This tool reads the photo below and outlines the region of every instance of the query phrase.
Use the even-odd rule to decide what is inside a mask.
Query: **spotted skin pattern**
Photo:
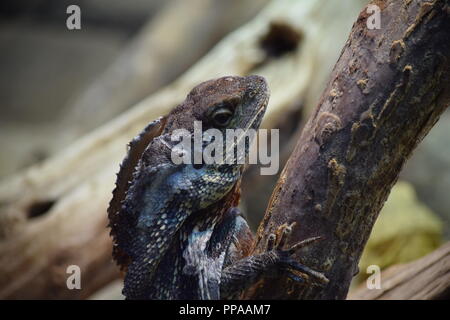
[[[171,152],[176,143],[171,140],[172,133],[178,129],[188,130],[193,137],[194,121],[202,121],[203,130],[211,128],[219,129],[225,134],[226,129],[258,129],[267,106],[269,94],[266,81],[260,76],[224,77],[201,83],[190,92],[185,101],[175,108],[166,116],[152,122],[130,143],[128,153],[121,165],[108,213],[114,246],[113,257],[126,273],[123,293],[127,299],[220,299],[237,297],[241,292],[264,276],[287,274],[294,278],[290,268],[311,275],[320,280],[325,280],[321,274],[297,263],[289,257],[296,250],[284,250],[278,246],[258,255],[249,256],[253,243],[253,237],[245,220],[237,209],[240,194],[239,187],[244,164],[174,164],[171,159]],[[298,281],[304,279],[296,275]]]

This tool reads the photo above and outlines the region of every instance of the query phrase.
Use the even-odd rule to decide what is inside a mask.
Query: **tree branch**
[[[407,1],[390,0],[371,2],[381,7],[381,30],[369,30],[366,25],[368,15],[364,9],[356,22],[332,74],[331,79],[315,111],[305,127],[299,141],[280,177],[258,232],[257,252],[263,250],[267,235],[284,222],[299,222],[291,240],[295,242],[308,237],[320,235],[326,237],[324,241],[299,253],[302,262],[324,272],[330,280],[329,284],[322,288],[308,286],[298,286],[286,281],[263,281],[246,293],[246,298],[303,299],[344,299],[373,225],[403,165],[416,146],[429,131],[450,102],[450,9],[447,0],[426,1],[418,0]]]

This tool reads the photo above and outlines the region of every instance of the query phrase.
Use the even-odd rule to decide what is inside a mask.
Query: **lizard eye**
[[[212,115],[212,119],[216,125],[220,127],[224,127],[228,125],[230,122],[233,115],[233,113],[230,109],[223,107],[214,111]]]

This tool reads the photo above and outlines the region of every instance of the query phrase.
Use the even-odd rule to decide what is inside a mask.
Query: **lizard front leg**
[[[318,237],[309,238],[297,243],[286,249],[284,248],[294,224],[289,225],[284,224],[277,230],[276,234],[269,234],[266,245],[266,251],[260,254],[250,256],[237,261],[222,270],[220,285],[220,293],[222,298],[236,297],[240,293],[264,277],[270,277],[275,278],[285,275],[297,282],[303,282],[313,280],[313,282],[321,284],[328,283],[328,280],[323,274],[297,262],[291,256],[299,249],[316,242],[322,238]]]

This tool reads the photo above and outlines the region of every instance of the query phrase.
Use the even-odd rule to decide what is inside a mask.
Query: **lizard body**
[[[125,283],[123,293],[129,299],[216,299],[238,297],[241,292],[264,276],[277,276],[285,274],[298,281],[304,280],[288,270],[296,270],[325,281],[324,275],[299,264],[290,257],[295,249],[282,249],[291,228],[285,225],[276,239],[274,235],[269,236],[267,252],[249,256],[254,239],[245,220],[235,207],[239,201],[239,187],[244,165],[219,163],[207,164],[175,164],[170,157],[175,144],[171,137],[175,130],[184,129],[193,134],[195,121],[201,121],[204,129],[217,129],[224,133],[228,129],[255,129],[259,128],[269,97],[266,81],[260,76],[243,77],[225,77],[208,81],[196,86],[182,103],[165,116],[149,124],[129,145],[129,151],[121,166],[108,212],[114,245],[113,256],[119,265],[126,269]]]

